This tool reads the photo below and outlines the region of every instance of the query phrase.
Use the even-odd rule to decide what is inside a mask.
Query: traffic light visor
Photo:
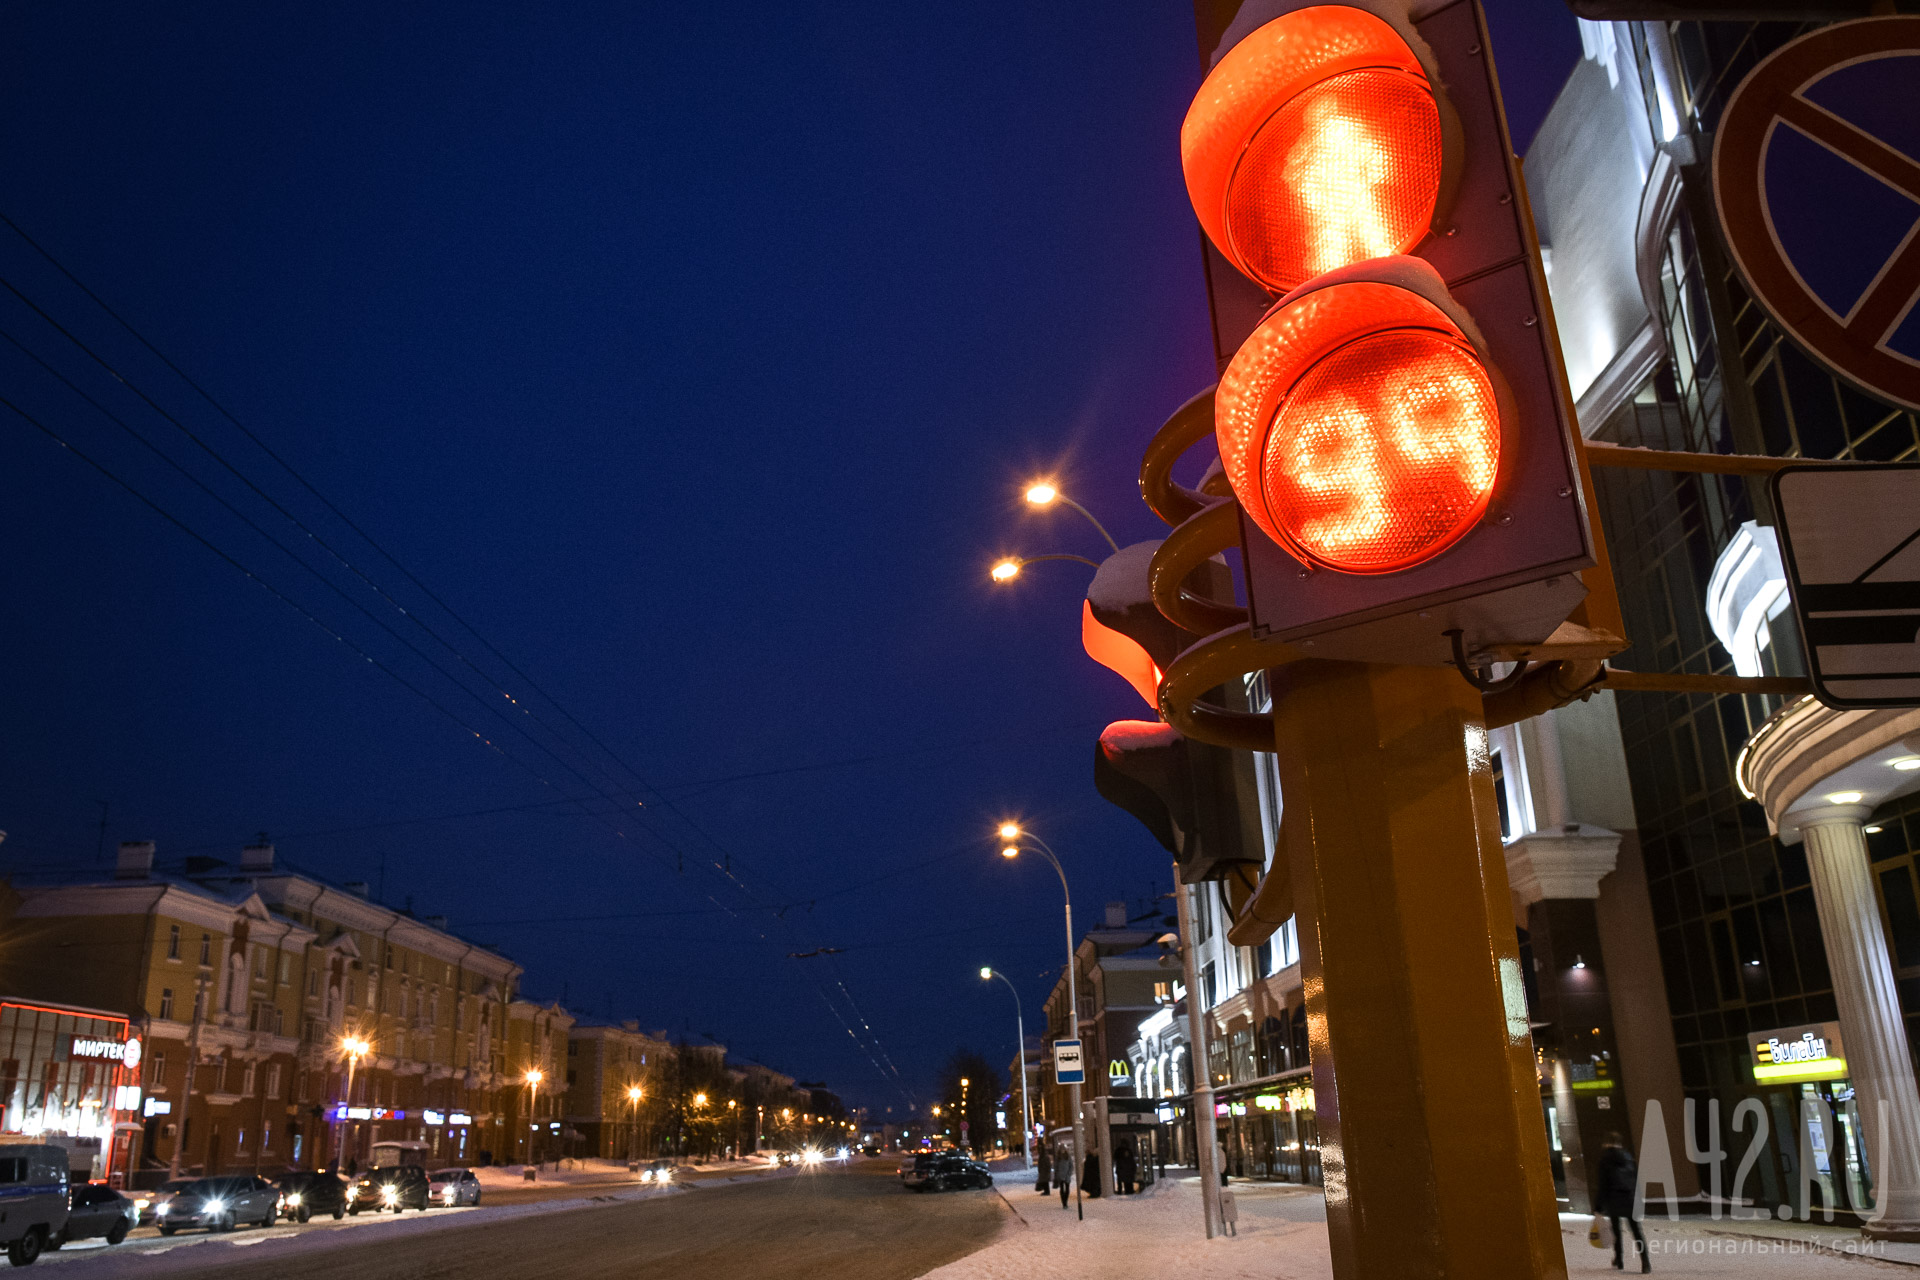
[[[1182,162],[1190,197],[1209,239],[1236,267],[1277,294],[1288,292],[1316,275],[1354,262],[1408,252],[1431,228],[1445,173],[1441,112],[1426,71],[1404,37],[1387,21],[1362,9],[1335,4],[1305,7],[1268,22],[1232,48],[1209,73],[1182,126]]]
[[[1377,278],[1328,283],[1282,300],[1254,332],[1222,376],[1217,397],[1216,433],[1225,470],[1241,505],[1266,534],[1307,565],[1352,574],[1383,574],[1413,567],[1439,555],[1468,533],[1486,513],[1495,491],[1502,459],[1501,413],[1493,379],[1475,343],[1450,315],[1422,292]],[[1445,294],[1425,265],[1397,258],[1399,276]]]

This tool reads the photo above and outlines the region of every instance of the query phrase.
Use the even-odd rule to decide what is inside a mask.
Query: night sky
[[[1092,743],[1105,722],[1149,714],[1137,695],[1078,648],[1083,566],[1040,564],[1008,588],[985,579],[997,554],[1101,551],[1077,516],[1027,510],[1021,482],[1048,473],[1129,543],[1164,532],[1137,498],[1139,451],[1166,414],[1212,379],[1196,228],[1179,178],[1177,127],[1201,76],[1184,0],[1092,4],[422,5],[50,4],[15,8],[0,55],[0,208],[257,436],[255,443],[0,224],[0,395],[72,447],[0,407],[0,506],[7,624],[0,642],[0,866],[22,875],[106,866],[119,839],[156,839],[162,863],[271,836],[284,860],[334,881],[356,880],[522,962],[528,994],[699,1034],[880,1109],[929,1094],[939,1062],[963,1044],[1004,1063],[1015,1047],[1012,1001],[975,972],[990,963],[1018,982],[1032,1026],[1063,957],[1057,885],[1043,863],[998,858],[991,824],[1017,814],[1060,850],[1084,924],[1115,899],[1138,913],[1171,883],[1164,851],[1091,787]],[[1490,15],[1516,139],[1523,147],[1580,52],[1573,18],[1550,0],[1499,0]],[[81,451],[324,624],[312,622],[72,452]],[[179,471],[19,352],[16,340],[179,465]],[[121,384],[17,295],[48,313],[180,425]]]

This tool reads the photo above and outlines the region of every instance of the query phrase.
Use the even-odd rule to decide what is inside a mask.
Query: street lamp
[[[1029,485],[1024,494],[1026,501],[1032,506],[1045,508],[1057,502],[1072,508],[1085,518],[1100,534],[1115,552],[1119,550],[1118,545],[1101,523],[1085,508],[1059,491],[1055,484],[1047,480],[1040,480]]]
[[[350,1122],[345,1113],[352,1103],[354,1077],[359,1060],[371,1051],[372,1046],[370,1041],[360,1036],[347,1036],[341,1040],[341,1049],[347,1059],[346,1095],[342,1109],[341,1122],[343,1138],[351,1135]]]
[[[1032,1139],[1032,1127],[1030,1121],[1027,1068],[1025,1053],[1024,1023],[1022,1006],[1017,989],[1010,980],[989,966],[982,966],[979,971],[980,978],[985,981],[997,978],[1006,983],[1015,998],[1020,1072],[1020,1089],[1022,1100],[1022,1114],[1023,1150],[1028,1171],[1033,1170]]]
[[[1007,582],[1017,577],[1026,565],[1037,562],[1057,560],[1070,560],[1091,566],[1097,570],[1100,566],[1098,562],[1086,557],[1074,554],[1056,553],[1028,557],[1018,556],[1008,556],[994,563],[990,571],[991,578],[996,582]]]
[[[524,1079],[530,1088],[529,1115],[530,1131],[537,1133],[537,1095],[539,1086],[545,1077],[545,1073],[538,1068],[529,1068],[525,1073]],[[534,1140],[529,1137],[529,1156],[536,1155]]]
[[[1063,889],[1067,946],[1067,988],[1070,1038],[1078,1042],[1080,1035],[1077,993],[1077,959],[1072,919],[1070,889],[1062,867],[1056,855],[1044,841],[1013,821],[1005,821],[998,827],[998,834],[1004,843],[1001,853],[1004,858],[1015,860],[1024,847],[1040,853],[1056,871]],[[1072,1171],[1076,1192],[1076,1211],[1083,1219],[1084,1213],[1080,1200],[1086,1154],[1082,1108],[1082,1086],[1077,1083],[1068,1086],[1074,1136],[1074,1167]]]
[[[638,1085],[631,1085],[626,1091],[626,1096],[629,1103],[629,1161],[637,1160],[637,1105],[643,1096],[643,1089]]]

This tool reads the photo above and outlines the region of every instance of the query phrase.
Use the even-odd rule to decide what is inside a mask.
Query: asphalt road
[[[778,1276],[782,1280],[909,1280],[989,1243],[1013,1213],[995,1191],[912,1194],[898,1185],[895,1160],[857,1160],[849,1165],[726,1184],[711,1184],[652,1199],[561,1208],[491,1221],[448,1213],[441,1229],[382,1238],[381,1233],[344,1231],[326,1245],[276,1257],[268,1240],[231,1262],[213,1257],[220,1246],[140,1259],[119,1255],[130,1246],[97,1252],[104,1274],[185,1274],[176,1268],[187,1264],[196,1280],[411,1280],[498,1275],[576,1278],[670,1276],[677,1280],[739,1280],[744,1276]],[[92,1260],[69,1254],[58,1262],[77,1264],[70,1280],[86,1280]]]

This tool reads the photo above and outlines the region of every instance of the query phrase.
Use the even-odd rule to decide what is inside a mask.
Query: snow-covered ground
[[[1323,1201],[1316,1190],[1269,1184],[1235,1184],[1239,1235],[1204,1240],[1196,1179],[1167,1179],[1139,1196],[1085,1201],[1085,1221],[1034,1191],[1031,1174],[997,1174],[996,1182],[1012,1210],[998,1238],[984,1249],[930,1273],[926,1280],[1033,1280],[1037,1277],[1080,1276],[1103,1280],[1163,1280],[1170,1274],[1202,1275],[1215,1280],[1331,1280]],[[1800,1224],[1752,1225],[1687,1219],[1646,1224],[1653,1270],[1694,1276],[1820,1280],[1867,1276],[1869,1269],[1920,1268],[1920,1245],[1866,1245],[1854,1231]],[[1586,1217],[1562,1215],[1562,1227],[1569,1276],[1612,1275],[1610,1250],[1588,1246]]]

